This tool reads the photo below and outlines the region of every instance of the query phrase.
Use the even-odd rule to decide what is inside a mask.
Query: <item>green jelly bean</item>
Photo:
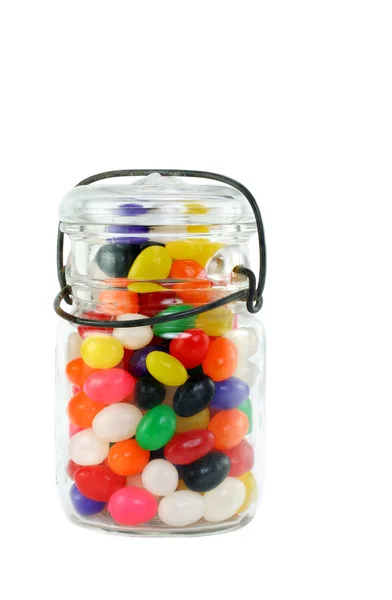
[[[136,440],[141,448],[152,451],[157,450],[167,444],[174,435],[176,428],[176,416],[172,408],[166,405],[159,405],[147,412],[143,417],[139,423],[136,430]]]
[[[179,333],[189,329],[194,329],[196,325],[196,317],[187,317],[173,321],[157,324],[153,326],[153,332],[155,336],[170,339],[174,338]],[[195,308],[190,305],[183,304],[181,305],[173,305],[155,315],[159,317],[188,310]]]
[[[243,402],[239,405],[238,404],[237,409],[244,413],[248,418],[249,423],[249,427],[247,432],[246,435],[252,433],[253,427],[253,412],[251,400],[249,398]]]

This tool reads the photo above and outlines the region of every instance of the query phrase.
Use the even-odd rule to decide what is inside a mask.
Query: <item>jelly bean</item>
[[[203,242],[198,240],[179,240],[175,241],[166,243],[166,248],[169,254],[173,260],[190,260],[194,259],[197,255],[202,253],[203,249]]]
[[[116,368],[100,371],[91,375],[84,385],[83,389],[86,395],[93,400],[106,404],[113,404],[130,398],[133,394],[136,383],[134,377],[124,370]]]
[[[107,466],[101,465],[97,466],[87,466],[79,468],[75,474],[75,482],[79,491],[86,497],[99,502],[108,502],[113,493],[126,485],[126,478],[112,472]]]
[[[218,337],[223,335],[233,329],[234,320],[234,316],[230,309],[224,306],[223,306],[201,314],[197,317],[195,326],[205,331],[209,336]]]
[[[105,507],[105,502],[98,502],[94,500],[88,498],[83,495],[78,489],[74,483],[70,490],[70,497],[71,503],[75,511],[81,516],[91,516],[100,513]]]
[[[149,461],[150,454],[148,450],[141,448],[137,441],[134,439],[127,440],[115,443],[109,450],[108,459],[108,465],[111,470],[119,475],[130,476],[140,474]]]
[[[150,317],[154,316],[171,306],[183,304],[183,301],[178,298],[175,292],[171,291],[163,291],[159,292],[146,293],[139,296],[140,308],[141,312],[147,316]]]
[[[234,344],[229,339],[221,338],[212,342],[208,350],[207,355],[202,364],[204,373],[209,376],[215,381],[221,381],[227,379],[232,376],[237,366],[238,353]]]
[[[198,493],[188,490],[180,490],[166,496],[159,502],[158,515],[162,522],[173,527],[181,527],[188,526],[197,522],[202,518],[204,510],[204,498]]]
[[[174,260],[171,267],[170,278],[175,279],[195,279],[201,275],[203,277],[203,269],[199,264],[192,260]]]
[[[176,423],[176,416],[172,409],[168,406],[164,405],[160,405],[152,409],[145,414],[138,425],[136,432],[136,439],[141,448],[148,450],[156,450],[168,443],[175,433]]]
[[[105,406],[102,403],[93,401],[82,391],[71,398],[67,406],[67,416],[72,424],[83,429],[87,429],[91,427],[94,419],[97,414],[104,409]]]
[[[151,246],[146,248],[139,254],[128,273],[128,279],[166,279],[170,272],[172,261],[168,252],[165,247],[159,246]]]
[[[197,460],[212,450],[214,443],[214,435],[206,429],[202,429],[200,430],[195,430],[175,435],[165,447],[165,456],[168,461],[177,465],[187,465]]]
[[[256,333],[252,329],[244,327],[240,327],[228,332],[223,336],[227,339],[230,339],[235,345],[237,349],[238,355],[238,363],[241,364],[248,360],[252,356],[257,352],[258,348],[258,342]]]
[[[255,459],[253,447],[245,438],[238,445],[224,451],[230,460],[231,466],[229,474],[230,477],[238,477],[249,471],[253,468]]]
[[[188,303],[197,306],[207,303],[218,298],[224,294],[220,293],[216,293],[216,291],[211,289],[212,283],[206,279],[199,279],[186,282],[178,282],[173,285],[173,290],[175,290],[178,296],[184,303]]]
[[[147,282],[135,282],[128,285],[127,288],[129,291],[134,292],[140,294],[163,291],[166,289],[159,284]]]
[[[244,483],[237,478],[227,477],[220,485],[213,490],[205,494],[204,498],[205,506],[203,517],[209,522],[218,522],[226,520],[236,514],[246,498],[246,489]]]
[[[206,492],[215,488],[227,477],[230,470],[230,460],[224,453],[216,451],[212,451],[186,466],[183,472],[183,479],[186,486],[191,490],[197,492]]]
[[[81,338],[84,339],[90,335],[111,335],[113,331],[113,328],[101,328],[90,326],[78,326],[78,332]],[[112,321],[113,317],[105,313],[92,311],[88,311],[80,314],[79,317],[84,319],[100,321]]]
[[[249,427],[249,422],[247,416],[242,412],[237,409],[232,409],[228,410],[222,411],[213,416],[207,428],[215,434],[215,447],[219,450],[224,450],[232,448],[241,442]]]
[[[217,252],[224,246],[222,243],[210,242],[204,242],[201,250],[194,258],[204,269],[208,262],[214,255]]]
[[[177,491],[184,490],[188,490],[188,489],[183,480],[184,479],[179,479],[179,481],[177,487]]]
[[[82,468],[81,465],[78,464],[73,461],[74,460],[69,459],[67,463],[66,471],[69,478],[73,480],[74,480],[76,471],[81,468]]]
[[[249,426],[246,435],[252,433],[253,427],[253,412],[251,400],[248,397],[248,399],[244,401],[244,402],[237,406],[237,409],[244,413],[248,418]]]
[[[165,347],[161,345],[150,345],[136,351],[130,359],[128,367],[131,374],[136,377],[140,378],[149,374],[146,364],[146,358],[149,353],[155,351],[166,352]]]
[[[208,408],[206,408],[201,411],[190,417],[185,417],[185,418],[177,416],[176,421],[176,433],[182,433],[196,429],[206,429],[210,421],[210,413]]]
[[[143,410],[149,410],[160,404],[165,400],[166,390],[164,385],[152,377],[149,376],[140,378],[137,382],[135,390],[135,402],[138,407]]]
[[[78,332],[74,332],[69,335],[67,342],[66,359],[68,363],[80,357],[80,350],[82,342],[83,341]]]
[[[99,248],[97,253],[95,259],[100,269],[109,277],[126,277],[130,269],[136,258],[140,253],[140,246],[131,244],[107,244]]]
[[[149,462],[144,469],[142,473],[142,482],[145,489],[156,496],[165,496],[175,491],[177,487],[179,479],[176,468],[169,461],[162,459],[157,459]]]
[[[237,512],[240,513],[245,512],[251,505],[257,501],[257,486],[256,481],[252,472],[248,472],[237,478],[245,485],[246,491],[246,495],[243,503]]]
[[[239,378],[246,382],[250,388],[252,387],[256,381],[259,375],[259,371],[256,366],[256,365],[248,361],[246,364],[239,364],[234,372],[234,376]]]
[[[249,395],[249,386],[243,381],[235,377],[232,377],[215,383],[215,394],[209,408],[220,410],[225,410],[238,407],[238,405],[245,401]]]
[[[78,433],[69,440],[69,457],[76,463],[82,466],[97,465],[103,462],[108,455],[109,449],[109,443],[98,438],[91,428],[89,428]]]
[[[183,365],[175,358],[161,351],[153,351],[146,356],[146,365],[149,373],[157,380],[166,385],[173,386],[179,386],[185,383],[188,377],[187,372]]]
[[[110,289],[106,289],[101,292],[99,298],[101,311],[114,316],[126,313],[137,313],[139,309],[138,300],[138,294],[126,290]],[[120,287],[124,282],[120,280],[116,281],[110,281],[110,287]],[[127,278],[126,281],[125,285],[129,284]]]
[[[181,417],[192,417],[206,408],[213,398],[215,391],[215,385],[213,381],[210,377],[204,377],[195,381],[190,380],[178,387],[173,399],[173,408],[176,414]]]
[[[88,336],[83,342],[81,348],[81,354],[83,359],[88,366],[98,369],[109,369],[116,366],[120,361],[124,354],[124,350],[120,342],[115,338],[107,336]]]
[[[176,320],[157,324],[153,326],[153,333],[157,336],[169,339],[176,337],[178,333],[182,332],[186,330],[195,328],[196,318],[194,317],[185,317]],[[176,313],[180,313],[195,308],[191,305],[184,304],[171,306],[157,314],[157,318]]]
[[[199,329],[190,329],[178,334],[178,336],[171,340],[169,348],[170,354],[179,360],[186,369],[192,369],[200,365],[206,357],[210,343],[208,335],[203,331]]]
[[[91,375],[97,372],[95,368],[92,368],[87,365],[81,357],[72,360],[66,365],[65,372],[67,379],[72,383],[80,388],[83,387],[84,384]]]
[[[93,430],[100,439],[109,442],[118,442],[129,439],[135,435],[136,429],[143,416],[140,410],[135,405],[124,403],[117,403],[104,408],[95,418],[92,424]]]
[[[78,433],[84,429],[82,427],[76,426],[71,423],[69,425],[69,439],[71,438]]]
[[[120,341],[125,348],[135,350],[145,347],[152,341],[153,333],[151,326],[147,325],[146,326],[134,327],[127,327],[115,329],[113,333],[114,338]],[[144,315],[140,314],[122,314],[117,317],[117,321],[132,320],[138,320],[148,318]]]
[[[151,493],[144,489],[134,486],[129,486],[116,491],[111,497],[108,504],[108,509],[113,520],[120,524],[129,526],[148,522],[157,514],[158,508],[158,502]]]

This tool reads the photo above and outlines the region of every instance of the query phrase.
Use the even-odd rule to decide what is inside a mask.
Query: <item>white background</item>
[[[7,600],[30,598],[82,599],[151,598],[262,598],[266,600],[392,599],[392,412],[391,161],[392,155],[391,2],[374,0],[221,1],[37,1],[4,2],[0,19],[1,70],[1,314],[3,321],[0,337],[1,360],[0,435],[1,511],[0,542],[4,547],[0,593]],[[69,524],[61,514],[54,485],[53,429],[55,316],[50,305],[57,290],[55,259],[57,208],[62,196],[81,179],[102,170],[141,167],[193,168],[221,172],[244,182],[259,200],[266,227],[269,256],[269,270],[262,317],[268,332],[267,428],[268,436],[267,476],[264,500],[254,524],[230,535],[191,539],[130,539],[85,531]]]

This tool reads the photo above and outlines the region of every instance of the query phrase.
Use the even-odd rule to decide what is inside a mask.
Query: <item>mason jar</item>
[[[207,534],[239,528],[252,520],[262,493],[264,470],[265,341],[263,327],[255,314],[261,309],[265,272],[265,247],[262,221],[256,201],[244,186],[224,176],[192,171],[116,171],[93,176],[72,189],[61,203],[58,245],[58,274],[62,290],[55,299],[55,310],[62,318],[58,328],[56,422],[57,483],[64,512],[72,522],[83,526],[133,535]],[[145,176],[120,183],[101,183],[105,178]],[[64,268],[63,255],[64,236],[68,236],[70,251]]]

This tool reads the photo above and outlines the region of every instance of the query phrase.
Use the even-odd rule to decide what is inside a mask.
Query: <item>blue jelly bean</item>
[[[136,351],[135,352],[129,361],[128,366],[128,370],[133,376],[138,378],[143,377],[149,375],[146,365],[146,358],[149,353],[153,351],[167,352],[167,350],[164,346],[156,345],[150,345],[152,346],[147,346]]]
[[[218,410],[226,410],[235,408],[243,402],[249,397],[249,387],[247,383],[236,377],[231,377],[223,381],[215,382],[215,393],[209,407]]]
[[[74,483],[70,490],[70,499],[73,507],[78,514],[82,516],[90,516],[96,514],[100,512],[105,508],[106,504],[105,502],[101,502],[90,499],[83,495],[81,493],[78,489]]]

